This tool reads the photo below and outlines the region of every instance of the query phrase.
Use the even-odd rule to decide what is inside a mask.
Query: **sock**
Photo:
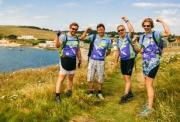
[[[101,94],[103,92],[100,90],[98,90],[98,93]]]
[[[89,95],[90,94],[93,94],[93,90],[88,90]]]
[[[56,93],[56,96],[60,96],[60,93]]]

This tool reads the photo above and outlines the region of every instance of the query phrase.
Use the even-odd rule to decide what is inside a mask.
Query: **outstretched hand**
[[[60,31],[61,30],[57,31],[56,35],[59,37],[60,36],[62,32]]]
[[[88,33],[90,33],[92,31],[91,27],[88,27],[85,31]]]
[[[120,18],[126,22],[127,20],[128,22],[128,18],[124,16]]]
[[[156,21],[157,22],[163,23],[163,20],[161,18],[157,18]]]

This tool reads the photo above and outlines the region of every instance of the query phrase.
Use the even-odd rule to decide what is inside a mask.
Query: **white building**
[[[44,48],[54,48],[55,46],[55,45],[54,41],[47,41],[44,43],[39,43],[39,45],[37,46]]]
[[[36,38],[32,35],[21,35],[23,36],[18,36],[17,39],[22,39],[29,40],[33,39],[31,40],[37,40],[37,38]]]

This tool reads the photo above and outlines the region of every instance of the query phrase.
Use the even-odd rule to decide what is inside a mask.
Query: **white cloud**
[[[176,13],[180,10],[176,9],[165,9],[157,11],[156,12],[156,13],[166,15],[175,15],[175,16],[179,13]]]
[[[138,3],[133,3],[132,6],[140,8],[180,8],[180,3],[157,3],[143,2],[136,2]]]

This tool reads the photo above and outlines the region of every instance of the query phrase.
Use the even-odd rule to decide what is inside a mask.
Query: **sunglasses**
[[[77,31],[79,29],[75,28],[70,28],[74,31]]]
[[[122,30],[118,30],[118,32],[124,31],[126,29],[120,29]]]
[[[151,25],[143,25],[143,27],[151,27]]]

